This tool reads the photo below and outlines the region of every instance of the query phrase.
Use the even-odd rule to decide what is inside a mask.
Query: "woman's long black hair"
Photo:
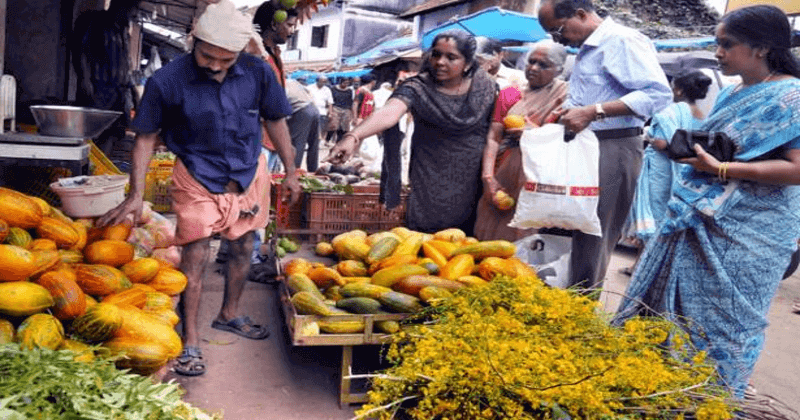
[[[433,48],[440,39],[451,39],[455,41],[456,47],[461,54],[465,57],[465,70],[464,77],[468,77],[473,75],[479,66],[475,62],[475,57],[477,44],[474,36],[465,31],[456,29],[441,32],[436,35],[432,41],[431,46],[425,54],[421,71],[425,73],[431,74],[432,70],[430,66],[430,59]]]
[[[768,48],[767,63],[771,72],[787,74],[800,78],[800,64],[791,52],[792,40],[792,29],[786,14],[777,7],[769,5],[755,5],[734,10],[722,17],[721,23],[725,25],[725,32],[740,41],[744,42],[753,47],[761,47]]]

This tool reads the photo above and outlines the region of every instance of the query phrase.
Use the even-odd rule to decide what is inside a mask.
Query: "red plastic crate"
[[[316,233],[331,234],[344,232],[355,229],[360,229],[370,233],[388,230],[395,227],[404,225],[405,219],[407,194],[403,193],[401,197],[401,203],[395,208],[390,211],[384,210],[379,201],[379,193],[359,193],[349,194],[321,193],[309,193],[307,199],[307,213],[308,229]]]
[[[283,188],[281,183],[275,183],[271,185],[270,194],[270,198],[271,206],[275,207],[276,219],[276,227],[280,230],[287,230],[300,229],[304,228],[304,214],[305,194],[301,194],[300,199],[293,205],[282,201]]]

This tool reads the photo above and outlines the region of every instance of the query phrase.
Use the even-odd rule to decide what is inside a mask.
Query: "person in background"
[[[375,109],[378,109],[384,106],[393,92],[393,88],[391,82],[383,82],[378,89],[373,92],[375,105]]]
[[[409,78],[397,88],[387,103],[351,131],[345,134],[337,145],[331,149],[328,160],[335,164],[345,163],[360,146],[362,139],[381,132],[395,125],[407,111],[411,110],[416,125],[411,146],[410,180],[412,186],[408,200],[406,223],[410,229],[426,232],[432,232],[451,227],[461,228],[471,237],[475,221],[475,209],[481,194],[480,163],[489,127],[490,117],[497,93],[497,85],[475,61],[475,38],[464,31],[443,31],[436,35],[430,49],[425,54],[423,71],[419,75]],[[398,197],[401,191],[393,191]]]
[[[280,45],[285,44],[289,37],[295,32],[298,21],[298,9],[292,8],[286,11],[288,17],[282,22],[277,22],[274,18],[276,11],[281,10],[280,3],[271,0],[267,0],[258,7],[253,17],[252,23],[256,26],[262,41],[261,48],[256,50],[248,48],[248,52],[261,55],[268,63],[273,70],[280,84],[285,88],[286,76],[282,59]],[[268,169],[273,172],[277,172],[278,155],[267,130],[262,130],[262,144],[268,152]]]
[[[326,128],[328,124],[328,118],[332,111],[333,103],[333,99],[331,91],[328,85],[328,80],[326,76],[319,74],[315,83],[307,86],[307,90],[311,93],[314,102],[320,116],[318,125],[320,130],[319,137],[321,141],[325,133],[326,135]]]
[[[724,88],[718,96],[714,107],[700,128],[704,131],[726,133],[736,146],[733,161],[721,162],[697,145],[693,146],[697,156],[680,160],[686,164],[677,173],[668,207],[669,211],[655,235],[647,244],[614,320],[617,325],[634,316],[658,314],[683,325],[689,332],[695,349],[705,352],[715,362],[722,381],[737,397],[743,397],[755,365],[763,349],[770,305],[795,250],[800,228],[800,65],[791,51],[792,28],[786,15],[774,6],[759,5],[739,8],[723,16],[715,31],[717,46],[715,54],[723,75],[741,75],[742,83]]]
[[[677,129],[698,130],[706,116],[699,107],[697,101],[704,99],[712,82],[711,78],[699,70],[693,70],[675,76],[671,83],[674,96],[674,103],[653,117],[648,130],[648,135],[652,144],[645,149],[642,168],[639,178],[629,219],[632,232],[628,234],[634,238],[641,248],[656,233],[662,221],[667,215],[667,203],[672,193],[672,183],[684,165],[671,160],[662,152]]]
[[[492,77],[497,82],[500,89],[503,89],[509,86],[513,86],[519,89],[523,89],[526,82],[526,78],[524,72],[519,70],[507,67],[502,62],[505,56],[505,54],[499,41],[485,37],[476,37],[477,47],[477,51],[476,55],[478,62]]]
[[[295,151],[295,167],[300,168],[304,157],[306,148],[308,148],[308,157],[306,163],[306,167],[309,172],[316,172],[319,161],[318,155],[319,137],[319,113],[311,95],[299,82],[293,79],[286,79],[286,92],[293,114],[288,118],[287,122]]]
[[[96,144],[107,156],[111,157],[116,144],[125,138],[125,132],[131,121],[131,111],[136,107],[139,97],[135,89],[130,58],[130,39],[128,31],[130,22],[141,0],[112,0],[107,10],[93,10],[84,12],[75,20],[71,43],[72,64],[77,77],[76,105],[81,106],[122,112],[121,117],[95,139]]]
[[[333,100],[332,112],[329,114],[329,118],[327,130],[326,143],[338,143],[342,138],[343,134],[351,128],[353,119],[353,109],[354,93],[350,85],[350,80],[346,78],[341,78],[339,84],[331,89]],[[333,139],[334,134],[337,137]]]
[[[579,49],[569,81],[568,94],[562,109],[557,110],[551,117],[564,125],[567,132],[576,133],[590,128],[599,140],[599,199],[597,212],[601,225],[602,237],[589,235],[579,231],[573,232],[569,286],[580,288],[593,295],[602,287],[611,253],[619,240],[629,212],[642,162],[643,144],[642,127],[647,119],[670,104],[672,100],[672,92],[666,77],[658,62],[652,42],[639,32],[618,24],[608,17],[604,19],[597,16],[591,0],[543,0],[538,15],[542,25],[556,41]]]
[[[523,170],[519,140],[524,128],[513,129],[504,127],[504,119],[511,114],[525,118],[529,128],[543,125],[545,117],[562,104],[566,95],[567,83],[557,78],[562,72],[567,53],[563,46],[548,40],[535,43],[528,54],[525,74],[527,78],[526,87],[521,90],[513,86],[501,90],[494,108],[494,112],[484,151],[482,164],[483,196],[478,204],[475,235],[480,241],[500,239],[515,241],[534,233],[532,229],[519,229],[508,227],[514,213],[514,207],[502,210],[493,204],[493,198],[498,190],[503,190],[517,201],[522,188],[527,181]]]
[[[374,95],[372,91],[375,85],[375,80],[373,76],[368,73],[361,78],[361,85],[356,89],[355,96],[353,103],[353,113],[355,120],[354,124],[358,125],[374,111],[375,105]]]
[[[231,2],[224,0],[208,7],[195,23],[192,34],[194,41],[192,52],[173,60],[148,79],[141,105],[131,127],[137,132],[130,192],[124,201],[98,220],[100,226],[119,223],[133,213],[135,223],[141,216],[145,177],[150,159],[159,136],[178,159],[173,171],[172,208],[177,217],[175,244],[182,247],[180,270],[187,276],[188,284],[182,295],[184,349],[174,368],[179,374],[193,376],[204,374],[206,367],[199,344],[198,315],[212,236],[218,233],[230,241],[230,257],[225,275],[225,290],[222,307],[212,323],[213,328],[231,332],[250,339],[265,339],[269,334],[268,329],[237,313],[250,265],[253,231],[266,227],[269,215],[269,176],[260,144],[262,119],[288,171],[284,186],[294,202],[299,198],[300,188],[294,169],[293,153],[285,118],[291,111],[284,92],[270,68],[261,59],[242,52],[253,35],[249,17],[238,11]]]

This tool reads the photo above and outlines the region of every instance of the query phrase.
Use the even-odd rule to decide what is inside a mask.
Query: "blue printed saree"
[[[800,236],[800,186],[774,185],[749,181],[721,181],[714,175],[696,171],[685,164],[678,172],[668,206],[668,215],[654,238],[648,242],[615,319],[617,324],[635,315],[658,313],[686,325],[695,346],[716,361],[722,379],[736,395],[742,396],[763,346],[769,306]],[[792,79],[752,85],[739,90],[730,87],[720,93],[716,105],[701,128],[708,131],[725,131],[737,144],[736,161],[745,161],[764,158],[781,158],[785,150],[800,148],[800,81]]]
[[[654,235],[667,213],[667,203],[671,196],[673,180],[677,178],[677,171],[685,165],[670,160],[663,152],[655,150],[651,144],[645,149],[642,166],[628,222],[630,224],[628,236],[633,236],[645,243]],[[677,129],[698,129],[703,122],[693,117],[690,106],[682,101],[671,105],[653,117],[648,132],[649,137],[669,141]]]

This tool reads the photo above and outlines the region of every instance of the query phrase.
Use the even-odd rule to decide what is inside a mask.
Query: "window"
[[[296,30],[287,40],[286,45],[287,43],[287,50],[293,50],[297,49],[298,39],[298,33]]]
[[[316,26],[312,27],[312,31],[311,44],[312,47],[323,48],[327,48],[328,33],[329,25],[322,26]]]

